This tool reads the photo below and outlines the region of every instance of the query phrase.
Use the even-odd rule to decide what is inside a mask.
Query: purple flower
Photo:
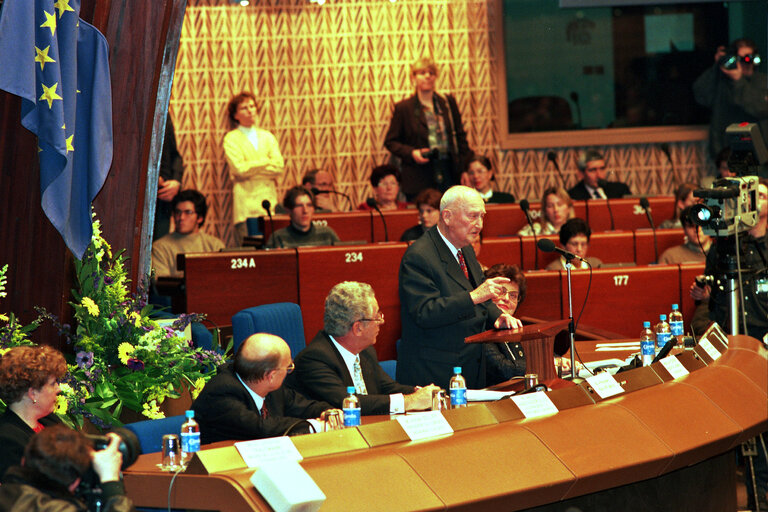
[[[104,283],[107,285],[109,285],[113,284],[113,280],[109,275],[105,275],[104,278]]]
[[[144,369],[144,362],[138,359],[133,358],[129,358],[127,362],[127,367],[134,371],[140,371]]]
[[[81,368],[86,369],[90,368],[93,364],[93,352],[78,351],[76,355],[76,361],[77,365]]]

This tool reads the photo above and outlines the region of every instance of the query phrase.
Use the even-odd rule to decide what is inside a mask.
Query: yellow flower
[[[8,316],[4,314],[0,314],[0,321],[8,322],[9,321],[9,317]]]
[[[65,383],[60,383],[59,386],[62,394],[68,396],[72,396],[74,393],[74,391],[70,385]],[[61,398],[61,396],[58,397]]]
[[[122,342],[118,347],[118,358],[123,364],[127,364],[129,357],[135,350],[134,346],[127,342]]]
[[[151,419],[160,419],[165,418],[165,414],[160,410],[156,400],[152,400],[149,402],[143,404],[143,409],[142,414],[147,417]]]
[[[10,348],[0,348],[0,356],[2,356],[10,350]]]
[[[140,327],[141,325],[141,316],[138,312],[134,311],[129,315],[129,317],[133,322],[136,327]]]
[[[194,383],[194,387],[191,392],[192,399],[196,399],[199,395],[205,385],[205,381],[202,377],[198,377]]]
[[[59,395],[57,398],[56,407],[55,405],[54,413],[59,414],[66,414],[68,408],[68,404],[67,400],[65,396]]]
[[[83,297],[81,301],[82,306],[84,306],[91,315],[95,317],[99,316],[99,310],[98,306],[91,298],[87,297]]]

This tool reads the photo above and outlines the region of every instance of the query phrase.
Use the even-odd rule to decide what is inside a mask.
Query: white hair
[[[450,187],[443,195],[440,202],[440,210],[441,214],[445,210],[457,204],[461,205],[466,204],[474,200],[482,201],[482,197],[478,191],[473,188],[461,185]]]

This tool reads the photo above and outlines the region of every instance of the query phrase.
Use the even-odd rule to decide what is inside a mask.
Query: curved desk
[[[446,510],[564,510],[567,503],[593,510],[735,510],[735,459],[732,448],[768,428],[768,351],[754,338],[730,336],[730,346],[714,361],[701,349],[675,357],[692,373],[676,380],[659,364],[626,372],[617,378],[627,392],[601,401],[587,384],[548,392],[560,413],[527,420],[510,399],[444,412],[455,431],[453,435],[410,443],[396,421],[381,421],[342,431],[291,438],[304,457],[303,467],[328,497],[322,510]],[[247,470],[233,446],[226,442],[208,447],[196,461],[198,474],[179,474],[171,494],[172,506],[203,510],[219,509],[228,511],[271,510],[248,480],[254,470]],[[156,470],[159,454],[147,454],[125,473],[126,489],[138,506],[165,507],[171,475]]]

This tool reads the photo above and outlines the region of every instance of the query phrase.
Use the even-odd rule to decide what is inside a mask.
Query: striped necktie
[[[353,379],[356,390],[359,394],[367,395],[367,390],[363,376],[360,361],[359,355],[357,355],[354,362],[353,367]]]
[[[457,253],[459,264],[466,278],[469,279],[468,269],[467,268],[463,254],[461,250],[458,250]]]

